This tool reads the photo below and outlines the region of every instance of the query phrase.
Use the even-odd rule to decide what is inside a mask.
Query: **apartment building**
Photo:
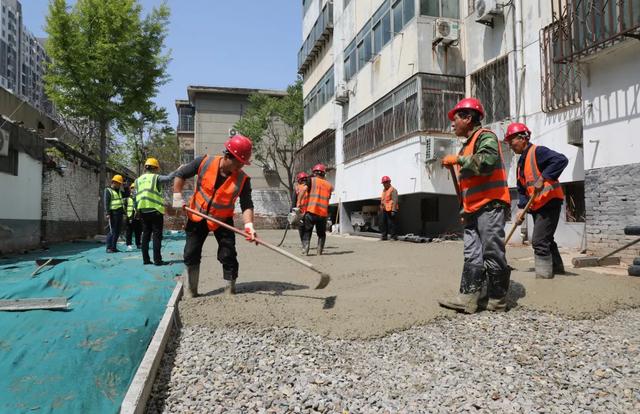
[[[303,42],[298,57],[299,72],[304,78],[305,113],[304,144],[299,159],[318,158],[318,154],[333,155],[331,178],[336,189],[331,203],[341,206],[341,231],[362,227],[362,219],[378,202],[381,175],[389,175],[400,194],[400,231],[432,236],[457,229],[457,202],[449,173],[438,166],[443,154],[456,152],[461,144],[451,133],[446,113],[464,95],[481,98],[486,110],[485,124],[502,137],[509,122],[525,122],[533,132],[532,142],[563,152],[571,161],[560,179],[567,196],[556,238],[562,246],[603,249],[622,240],[622,221],[640,221],[632,181],[637,184],[638,159],[632,130],[640,121],[638,110],[640,61],[640,2],[632,0],[583,2],[571,0],[508,1],[474,0],[303,0]],[[515,188],[515,166],[517,158],[503,145],[510,186]],[[368,220],[375,226],[375,213]]]

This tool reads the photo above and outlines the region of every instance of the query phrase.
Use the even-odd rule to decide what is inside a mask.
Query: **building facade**
[[[400,231],[432,236],[457,230],[457,202],[450,176],[438,164],[443,155],[458,151],[461,142],[452,135],[446,113],[463,96],[475,96],[483,102],[487,113],[484,123],[502,138],[509,122],[525,122],[533,132],[532,142],[564,153],[570,161],[560,179],[567,196],[556,238],[562,246],[601,250],[621,242],[624,223],[640,222],[636,197],[632,197],[639,158],[634,153],[633,127],[640,121],[638,110],[640,61],[640,3],[634,0],[581,2],[570,0],[513,1],[469,0],[304,0],[303,41],[298,57],[299,72],[304,78],[305,116],[304,143],[300,158],[310,157],[306,148],[333,147],[334,162],[330,177],[336,189],[331,201],[340,207],[341,231],[364,227],[362,217],[376,205],[381,191],[380,176],[389,175],[400,194]],[[515,187],[516,156],[503,144],[511,188]],[[365,226],[376,227],[374,213]]]
[[[221,154],[224,148],[223,144],[228,139],[230,132],[246,111],[249,105],[249,96],[253,93],[261,93],[279,97],[286,96],[285,91],[203,86],[189,86],[187,90],[188,100],[176,100],[176,107],[179,117],[177,132],[181,154],[182,163],[188,163],[196,157],[206,154],[214,155]],[[257,224],[263,227],[283,227],[290,206],[289,193],[280,181],[280,177],[286,177],[286,173],[270,166],[261,166],[256,161],[243,169],[251,177],[252,193]],[[192,182],[185,189],[185,195],[191,196]]]

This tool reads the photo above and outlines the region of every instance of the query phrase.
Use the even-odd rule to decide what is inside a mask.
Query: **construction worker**
[[[139,218],[138,218],[136,213],[137,209],[135,203],[135,182],[129,186],[129,194],[125,199],[127,228],[126,229],[126,241],[127,251],[133,251],[132,240],[133,236],[135,236],[135,244],[137,249],[141,249],[141,244],[142,226]]]
[[[253,224],[254,217],[250,178],[242,169],[245,165],[249,165],[252,151],[252,143],[249,138],[236,134],[228,139],[224,145],[225,149],[222,155],[212,156],[206,155],[195,158],[193,162],[179,168],[174,184],[173,207],[180,208],[186,206],[182,193],[185,179],[198,176],[193,194],[189,203],[190,208],[232,225],[236,200],[239,198],[247,241],[255,241],[256,234]],[[239,266],[235,244],[235,233],[210,221],[191,213],[187,213],[188,219],[185,229],[187,238],[184,250],[184,262],[187,268],[187,276],[184,281],[186,296],[197,297],[202,247],[210,231],[212,231],[218,243],[217,259],[222,265],[223,277],[227,282],[225,289],[226,294],[235,294]]]
[[[145,173],[135,180],[136,196],[136,207],[140,214],[140,218],[142,223],[142,238],[141,247],[144,265],[152,264],[149,254],[149,245],[151,238],[153,241],[153,264],[161,266],[166,263],[162,260],[161,247],[165,207],[163,193],[161,189],[161,185],[172,181],[176,173],[175,171],[168,175],[162,175],[158,174],[160,167],[158,160],[154,158],[148,158],[145,163],[144,167]]]
[[[381,228],[382,232],[381,236],[381,240],[387,240],[388,233],[392,240],[397,240],[395,220],[398,210],[398,194],[396,189],[391,184],[391,180],[389,176],[383,176],[381,182],[383,186],[383,190],[381,196],[380,210],[381,214]]]
[[[532,242],[535,256],[535,268],[536,278],[551,279],[556,274],[564,274],[564,266],[554,236],[558,223],[564,197],[562,188],[558,180],[561,174],[568,164],[568,159],[563,155],[543,146],[537,146],[530,143],[531,132],[524,123],[512,123],[508,127],[504,138],[514,152],[520,155],[517,168],[517,187],[519,195],[518,205],[519,211],[516,216],[517,225],[522,224],[525,218],[524,209],[529,199],[533,197],[529,210],[534,220],[534,226]]]
[[[296,215],[296,217],[302,218],[307,210],[309,198],[309,176],[305,172],[301,172],[296,175],[297,182],[294,194],[294,199],[292,203],[292,210]],[[298,229],[301,242],[304,246],[303,240],[304,232],[303,222],[301,219],[297,219],[298,223]]]
[[[322,255],[326,239],[326,229],[329,212],[328,207],[333,187],[328,181],[324,179],[326,172],[326,167],[322,164],[317,164],[312,169],[313,175],[310,180],[309,197],[307,206],[307,210],[303,217],[303,237],[302,241],[303,247],[303,254],[308,255],[312,233],[315,225],[318,240],[317,254]]]
[[[464,261],[459,294],[439,301],[441,306],[472,314],[480,308],[496,311],[506,311],[506,296],[510,281],[510,269],[506,261],[504,238],[504,228],[510,205],[510,197],[502,153],[497,137],[491,130],[482,128],[481,123],[485,113],[480,101],[474,98],[464,98],[448,114],[453,130],[457,136],[466,138],[458,155],[446,155],[442,161],[443,166],[456,168],[459,182],[464,228]]]
[[[109,231],[106,242],[106,253],[114,253],[118,252],[117,247],[117,243],[120,233],[123,220],[124,210],[124,205],[122,196],[120,189],[124,181],[123,177],[116,173],[112,178],[110,187],[106,187],[104,195],[104,206],[109,226]]]

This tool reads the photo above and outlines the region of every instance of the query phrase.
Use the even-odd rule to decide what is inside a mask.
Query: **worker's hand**
[[[544,179],[541,175],[536,181],[534,184],[534,191],[536,195],[540,193],[542,190],[544,186]]]
[[[246,240],[251,242],[252,241],[256,242],[256,246],[258,244],[256,240],[257,235],[254,228],[253,223],[245,223],[244,228],[246,236]]]
[[[451,166],[458,164],[458,156],[456,155],[446,155],[442,160],[442,166],[448,167]]]
[[[517,225],[521,225],[524,221],[525,217],[524,210],[519,210],[516,215],[516,223]]]
[[[175,208],[183,209],[186,205],[186,203],[183,198],[182,193],[173,193],[173,198],[172,207]]]

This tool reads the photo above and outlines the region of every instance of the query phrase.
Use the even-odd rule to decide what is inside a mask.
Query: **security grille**
[[[576,104],[581,101],[581,82],[579,69],[577,63],[573,62],[557,62],[561,51],[561,22],[555,22],[543,28],[540,32],[541,62],[541,80],[542,108],[544,112],[549,112]]]
[[[310,171],[313,166],[319,163],[323,163],[330,168],[335,166],[335,129],[328,129],[303,147],[296,153],[294,170],[297,172],[304,171]]]
[[[485,113],[484,123],[490,123],[502,120],[509,116],[509,93],[508,70],[508,58],[505,56],[482,68],[471,75],[471,94],[480,100],[484,107]]]
[[[423,125],[422,130],[441,132],[446,132],[450,131],[450,122],[447,117],[448,110],[454,106],[460,99],[464,98],[465,89],[464,78],[451,76],[429,75],[421,75],[423,107],[422,121]]]

